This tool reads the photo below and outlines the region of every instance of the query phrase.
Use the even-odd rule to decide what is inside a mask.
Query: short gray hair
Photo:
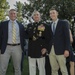
[[[32,14],[32,17],[37,13],[41,16],[39,11],[35,10],[34,11]]]

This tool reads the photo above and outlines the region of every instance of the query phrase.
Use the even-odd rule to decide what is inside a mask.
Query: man
[[[50,30],[48,26],[41,21],[41,16],[39,12],[38,11],[34,11],[32,15],[32,17],[34,21],[34,22],[29,24],[27,28],[27,32],[29,40],[28,47],[28,52],[29,66],[29,71],[30,75],[36,75],[36,62],[39,70],[39,75],[45,75],[45,57],[43,56],[45,56],[48,49],[50,37],[49,34],[50,33],[49,30]]]
[[[1,56],[1,62],[0,75],[6,75],[6,72],[8,64],[10,57],[11,55],[12,57],[13,63],[15,70],[15,75],[21,75],[21,71],[20,66],[21,68],[21,62],[22,50],[24,50],[24,28],[22,24],[17,21],[16,22],[17,13],[15,9],[10,9],[9,14],[9,16],[10,20],[2,22],[0,24],[1,28],[0,26],[0,42]]]
[[[52,20],[52,22],[50,26],[51,31],[52,29],[51,33],[52,35],[49,47],[50,47],[50,55],[49,53],[50,62],[52,70],[52,75],[58,75],[58,72],[59,68],[60,68],[62,75],[68,75],[68,74],[66,66],[66,57],[70,56],[69,55],[70,45],[70,39],[69,32],[68,23],[65,21],[59,20],[58,17],[58,13],[56,9],[55,8],[51,8],[50,12],[50,16]]]

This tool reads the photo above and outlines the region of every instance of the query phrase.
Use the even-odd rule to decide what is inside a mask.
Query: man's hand
[[[46,48],[44,48],[41,50],[42,54],[43,56],[46,52],[47,51]]]
[[[64,55],[66,57],[70,56],[69,55],[69,51],[67,50],[65,50]]]

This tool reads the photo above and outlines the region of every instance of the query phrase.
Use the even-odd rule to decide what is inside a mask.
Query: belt
[[[15,46],[20,45],[20,43],[16,43],[18,44],[8,44],[6,45]]]

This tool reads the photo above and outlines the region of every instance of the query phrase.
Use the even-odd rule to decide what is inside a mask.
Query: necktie
[[[13,21],[12,24],[12,43],[15,44],[16,42],[16,27]]]
[[[53,34],[55,34],[55,23],[53,23]]]

